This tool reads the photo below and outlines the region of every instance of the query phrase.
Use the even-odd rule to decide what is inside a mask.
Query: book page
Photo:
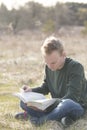
[[[37,108],[41,110],[44,110],[53,104],[59,99],[57,98],[51,98],[49,99],[47,98],[42,94],[34,92],[28,92],[20,91],[22,92],[18,92],[13,95],[17,97],[20,99],[20,100],[27,104],[27,106],[33,107]]]
[[[34,92],[17,92],[19,93],[15,93],[14,96],[16,96],[25,103],[29,102],[30,101],[41,99],[45,99],[45,96],[42,94]]]
[[[51,99],[44,99],[31,101],[26,104],[29,106],[33,106],[38,108],[39,109],[44,110],[50,106],[50,105],[54,104],[57,99],[55,98]]]

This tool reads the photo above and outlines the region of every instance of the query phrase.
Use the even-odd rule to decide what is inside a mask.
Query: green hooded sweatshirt
[[[50,70],[46,64],[45,69],[45,76],[43,84],[39,87],[33,88],[32,91],[41,93],[46,94],[50,93],[53,99],[54,98],[67,99],[71,99],[81,104],[81,105],[85,104],[85,97],[87,97],[87,92],[86,94],[87,90],[86,91],[87,87],[87,83],[84,72],[84,69],[82,65],[76,61],[72,59],[68,58],[66,58],[65,63],[62,69],[54,71]]]

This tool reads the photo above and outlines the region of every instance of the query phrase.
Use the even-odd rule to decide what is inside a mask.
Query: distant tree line
[[[45,7],[42,5],[38,3],[33,2],[29,2],[22,7],[20,7],[17,11],[16,9],[8,10],[4,4],[1,5],[0,10],[0,29],[6,27],[8,27],[13,30],[14,34],[15,33],[19,31],[27,29],[32,30],[39,30],[45,32],[53,32],[58,30],[63,26],[68,26],[66,25],[73,26],[86,26],[87,28],[87,4],[79,3],[75,3],[71,2],[65,3],[59,3],[59,2],[54,6],[49,7]]]

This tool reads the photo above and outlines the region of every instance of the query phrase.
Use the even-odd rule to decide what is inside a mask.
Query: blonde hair
[[[61,55],[64,49],[63,45],[62,44],[57,38],[52,36],[53,37],[50,37],[46,38],[46,39],[43,44],[41,48],[42,53],[45,54],[50,54],[54,51],[58,51]]]

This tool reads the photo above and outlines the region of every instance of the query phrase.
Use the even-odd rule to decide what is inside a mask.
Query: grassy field
[[[36,86],[41,85],[44,74],[44,62],[41,55],[40,49],[43,39],[44,41],[45,36],[42,37],[38,36],[40,37],[30,35],[26,34],[28,35],[15,35],[17,36],[11,35],[1,35],[0,38],[0,130],[62,130],[63,128],[59,126],[58,122],[54,122],[56,121],[46,123],[45,125],[41,127],[37,127],[33,126],[32,125],[29,121],[18,121],[15,119],[14,118],[15,113],[22,111],[20,107],[19,106],[19,100],[12,96],[12,92],[13,93],[20,90],[18,89],[24,84],[32,86]],[[83,64],[85,70],[86,78],[87,76],[87,39],[86,37],[78,36],[63,36],[61,38],[64,43],[64,45],[66,48],[67,54],[68,56],[77,60]],[[76,122],[69,128],[66,129],[69,130],[87,130],[87,115],[85,115],[84,118],[81,119]]]

